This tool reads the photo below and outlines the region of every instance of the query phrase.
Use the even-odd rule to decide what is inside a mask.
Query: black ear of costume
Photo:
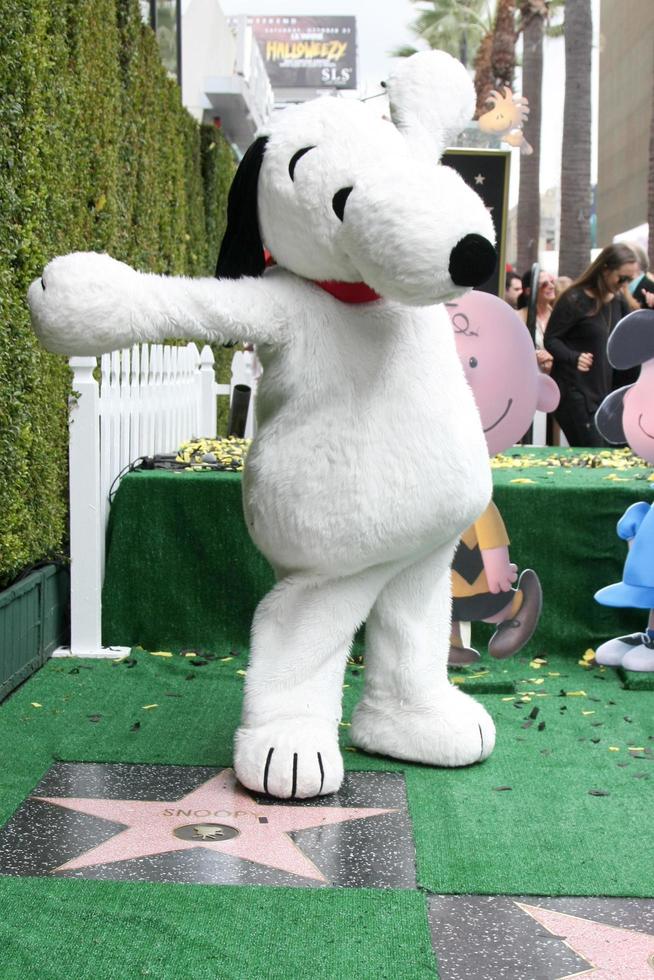
[[[268,138],[263,136],[256,139],[246,151],[235,174],[228,196],[227,215],[227,226],[221,245],[216,271],[216,277],[236,279],[246,276],[261,276],[265,267],[265,262],[263,246],[259,231],[257,209],[257,187],[260,169]]]

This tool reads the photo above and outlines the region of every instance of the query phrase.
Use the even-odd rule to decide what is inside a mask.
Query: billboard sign
[[[356,70],[356,18],[351,16],[252,16],[249,20],[263,59],[272,88],[355,89],[357,85]]]

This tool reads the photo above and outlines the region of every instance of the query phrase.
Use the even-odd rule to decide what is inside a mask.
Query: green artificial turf
[[[654,879],[654,845],[645,823],[654,802],[654,700],[651,693],[625,690],[614,670],[582,667],[569,659],[553,658],[543,664],[516,658],[495,667],[515,685],[515,694],[479,694],[498,726],[497,748],[486,763],[465,769],[440,770],[364,754],[348,745],[349,718],[361,690],[366,667],[351,664],[346,671],[342,736],[347,770],[404,771],[416,842],[419,885],[433,892],[651,896]],[[232,764],[232,735],[239,718],[246,653],[227,658],[161,657],[139,650],[123,662],[52,659],[0,708],[0,737],[6,761],[0,776],[0,820],[4,823],[55,760],[224,766]]]
[[[632,691],[647,691],[654,692],[654,673],[644,672],[645,673],[624,670],[621,666],[617,672],[622,682],[625,689]]]
[[[412,891],[200,886],[59,879],[0,878],[0,943],[3,980],[22,980],[27,976],[40,980],[161,978],[181,980],[306,980],[332,980],[339,977],[361,980],[436,977],[436,969],[430,945],[424,896]]]

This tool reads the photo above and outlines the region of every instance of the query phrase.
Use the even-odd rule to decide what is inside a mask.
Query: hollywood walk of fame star
[[[483,185],[485,181],[485,176],[481,174],[477,174],[476,176],[475,174],[474,180],[476,185]]]
[[[63,871],[200,847],[326,883],[327,879],[301,851],[288,835],[291,831],[325,826],[395,812],[390,808],[364,808],[301,806],[259,804],[237,782],[233,770],[225,769],[177,801],[150,801],[38,796],[34,799],[122,824],[127,828],[97,846],[52,870]],[[230,828],[238,833],[225,840],[218,829],[214,834],[207,831],[210,826]],[[182,839],[174,833],[186,824],[192,827],[192,839]]]
[[[654,935],[604,924],[596,921],[518,902],[516,904],[553,934],[560,937],[575,953],[589,961],[589,970],[575,976],[587,976],[589,980],[647,980],[654,977]]]

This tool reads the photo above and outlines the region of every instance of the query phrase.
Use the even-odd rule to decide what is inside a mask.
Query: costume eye
[[[478,363],[477,358],[473,356],[469,358],[469,362],[468,362],[470,367],[473,368],[477,367]]]
[[[295,153],[292,157],[289,163],[288,169],[290,177],[293,182],[294,179],[294,173],[296,165],[300,158],[316,146],[312,146],[314,145],[302,148]]]

